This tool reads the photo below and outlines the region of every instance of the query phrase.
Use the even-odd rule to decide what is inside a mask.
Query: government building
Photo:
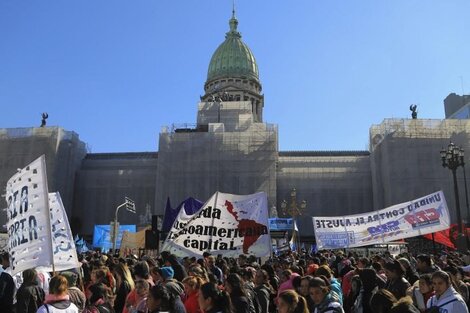
[[[248,194],[263,191],[267,193],[271,216],[285,216],[283,202],[290,209],[292,189],[296,190],[296,203],[300,204],[304,199],[305,208],[300,222],[303,236],[313,236],[310,216],[339,216],[376,210],[417,198],[442,189],[446,197],[453,221],[456,222],[454,190],[451,172],[442,166],[439,151],[451,141],[470,152],[470,126],[469,111],[470,97],[451,94],[446,99],[446,118],[441,120],[411,119],[384,119],[382,123],[370,127],[370,149],[363,151],[279,151],[278,126],[263,122],[263,110],[270,107],[264,100],[262,85],[255,57],[238,30],[238,21],[233,13],[224,40],[212,55],[203,89],[205,94],[198,99],[197,115],[192,123],[181,127],[163,127],[159,135],[159,146],[152,152],[88,153],[85,144],[75,132],[57,127],[19,128],[0,129],[0,185],[5,186],[7,181],[16,171],[43,154],[46,155],[49,191],[60,191],[74,234],[91,235],[95,224],[108,224],[114,217],[115,209],[127,196],[135,201],[137,214],[121,211],[119,217],[121,224],[149,224],[152,215],[162,215],[168,198],[174,208],[189,196],[205,202],[215,191],[238,194]],[[463,220],[469,219],[464,190],[462,167],[457,172]],[[0,220],[3,226],[6,222],[6,214],[2,214]]]

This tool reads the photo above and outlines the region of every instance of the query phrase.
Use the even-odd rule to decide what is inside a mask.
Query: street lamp
[[[460,207],[460,203],[457,180],[456,171],[459,166],[464,167],[464,150],[453,143],[451,141],[447,148],[440,151],[440,154],[442,162],[442,166],[448,168],[452,171],[454,187],[454,192],[458,223],[458,231],[457,244],[461,245],[460,249],[466,249],[466,245],[465,230],[463,222],[461,215]]]
[[[116,249],[116,245],[119,229],[118,217],[118,213],[120,208],[125,207],[127,211],[136,214],[135,203],[131,198],[125,197],[125,202],[117,206],[115,213],[114,221],[112,227],[112,249],[113,253],[114,253]]]
[[[295,234],[296,222],[296,218],[301,215],[306,208],[307,204],[306,200],[302,200],[299,205],[297,202],[297,197],[296,190],[294,187],[291,191],[290,196],[291,196],[291,200],[289,206],[286,200],[282,200],[281,204],[281,208],[284,216],[288,216],[292,217],[293,233],[294,234]],[[298,240],[300,244],[300,237]],[[300,247],[297,248],[300,249]]]

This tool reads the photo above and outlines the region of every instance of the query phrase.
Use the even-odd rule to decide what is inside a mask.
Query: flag
[[[50,216],[49,209],[47,180],[45,160],[45,156],[43,155],[24,168],[20,170],[8,180],[6,188],[7,212],[7,228],[9,237],[8,250],[11,260],[11,274],[14,275],[27,269],[34,268],[38,266],[48,266],[52,265],[53,260]]]
[[[50,266],[41,267],[42,270],[52,272],[53,270],[60,271],[76,268],[80,266],[78,259],[75,245],[65,209],[64,207],[59,192],[49,193],[49,201],[51,225],[54,268]]]
[[[164,218],[162,226],[162,232],[169,232],[178,215],[183,208],[187,215],[192,215],[198,211],[202,207],[203,203],[200,201],[191,197],[188,198],[182,202],[174,209],[172,209],[169,197],[168,196],[166,205]]]

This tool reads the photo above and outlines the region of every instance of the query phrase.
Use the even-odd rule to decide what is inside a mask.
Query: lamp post
[[[119,229],[118,217],[118,213],[120,208],[125,207],[127,211],[136,214],[135,203],[131,198],[125,197],[125,202],[121,204],[116,208],[114,220],[112,227],[112,249],[113,253],[114,253],[116,249],[116,245]]]
[[[456,209],[458,224],[458,231],[457,244],[460,245],[459,249],[466,249],[466,239],[464,234],[465,232],[463,221],[461,216],[459,195],[456,171],[459,166],[464,166],[464,150],[451,142],[446,149],[441,150],[440,154],[442,162],[442,166],[450,169],[452,173],[453,177],[454,189],[454,193]]]
[[[294,188],[290,191],[291,200],[289,204],[286,200],[282,200],[281,204],[281,208],[284,216],[288,216],[292,217],[293,223],[293,233],[294,235],[296,224],[296,218],[301,215],[306,208],[307,204],[306,200],[302,200],[299,205],[297,202],[297,198],[296,189]],[[300,242],[300,237],[299,240]]]

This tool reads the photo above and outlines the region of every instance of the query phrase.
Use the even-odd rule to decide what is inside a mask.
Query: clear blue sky
[[[202,94],[211,55],[223,40],[231,13],[231,0],[166,1],[162,0],[29,0],[0,0],[0,128],[39,126],[41,112],[47,111],[50,117],[47,123],[75,131],[96,152],[157,151],[160,127],[178,123],[195,123],[197,103]],[[280,150],[362,150],[367,148],[369,127],[391,117],[410,117],[409,105],[417,102],[420,118],[444,118],[443,99],[451,92],[462,93],[461,76],[464,91],[470,94],[470,2],[466,0],[398,0],[388,1],[366,0],[323,0],[267,1],[239,0],[236,5],[240,31],[257,59],[265,98],[264,118],[266,122],[279,124]]]

